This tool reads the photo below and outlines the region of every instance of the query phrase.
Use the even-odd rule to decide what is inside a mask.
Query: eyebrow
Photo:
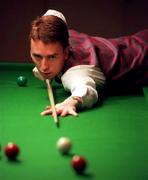
[[[54,54],[50,54],[45,57],[49,58],[55,56],[59,55],[57,54],[59,53],[52,53]],[[36,53],[32,53],[33,56],[37,56],[44,57],[43,55]]]

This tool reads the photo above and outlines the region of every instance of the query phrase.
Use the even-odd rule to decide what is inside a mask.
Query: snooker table
[[[45,83],[35,78],[32,73],[33,64],[5,63],[0,63],[0,143],[1,147],[0,156],[0,180],[58,180],[62,179],[67,180],[85,179],[104,180],[148,180],[148,87],[142,88],[140,93],[136,93],[123,95],[113,95],[107,97],[101,106],[96,106],[92,109],[87,110],[80,112],[78,117],[68,116],[63,118],[59,117],[60,124],[58,128],[54,123],[52,116],[41,116],[40,113],[46,105],[50,104]],[[84,156],[88,162],[88,166],[83,175],[77,175],[71,167],[70,163],[73,154],[78,154]],[[65,156],[60,154],[56,147],[56,141],[62,136],[68,137],[72,140],[73,146],[69,155]],[[14,142],[19,145],[20,153],[16,161],[8,161],[4,154],[4,147],[9,142]],[[53,82],[53,89],[56,102],[60,102],[70,95],[65,91],[60,83]],[[16,82],[17,76],[25,75],[29,81],[25,87],[19,87]]]

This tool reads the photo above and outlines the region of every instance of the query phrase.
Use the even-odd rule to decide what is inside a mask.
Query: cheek
[[[60,72],[61,72],[64,66],[64,64],[62,60],[60,63],[56,63],[53,67],[54,70],[59,73]]]
[[[36,62],[34,58],[32,56],[32,60],[36,65]]]
[[[31,58],[34,63],[36,63],[36,60],[35,59],[31,54]]]
[[[41,63],[41,62],[34,59],[32,59],[33,62],[38,69],[40,69]]]
[[[36,66],[39,66],[39,62],[34,59],[32,59],[32,60]]]

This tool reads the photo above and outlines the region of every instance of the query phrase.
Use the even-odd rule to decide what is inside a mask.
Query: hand
[[[77,107],[79,103],[79,99],[78,99],[79,97],[76,98],[70,97],[68,98],[64,101],[61,103],[56,104],[55,108],[56,106],[56,109],[57,115],[61,115],[63,117],[69,114],[75,116],[79,115],[78,114],[76,111]],[[52,114],[52,110],[51,106],[47,106],[45,110],[41,113],[41,115],[45,115]]]

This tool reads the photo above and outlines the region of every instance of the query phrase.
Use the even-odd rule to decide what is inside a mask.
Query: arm
[[[104,75],[100,69],[95,67],[92,65],[80,65],[70,68],[62,77],[62,82],[65,89],[71,92],[71,96],[76,96],[81,97],[82,104],[81,105],[82,108],[91,108],[98,100],[98,93],[96,89],[101,89],[103,88],[105,83],[105,79]]]
[[[74,96],[76,97],[74,97],[72,96],[68,98],[64,101],[62,103],[56,104],[56,108],[57,114],[60,114],[62,116],[66,116],[64,115],[70,114],[74,116],[77,116],[76,109],[81,106],[81,98],[79,97]],[[40,80],[44,81],[45,80],[38,70],[37,67],[34,67],[32,71],[35,77],[39,79]],[[52,110],[50,106],[45,107],[47,108],[40,114],[43,115],[52,114]]]
[[[79,107],[82,108],[90,108],[97,102],[98,98],[98,94],[96,88],[96,86],[100,86],[98,87],[102,88],[105,82],[105,78],[103,74],[100,70],[100,69],[93,66],[83,65],[79,65],[81,66],[76,66],[71,68],[65,72],[65,73],[62,77],[62,82],[65,89],[66,90],[71,92],[71,96],[62,102],[56,105],[57,113],[58,114],[62,115],[60,116],[65,116],[68,114],[70,114],[76,116],[77,114],[77,110]],[[42,115],[51,114],[52,114],[52,111],[50,107],[47,107],[47,109],[41,113]]]

